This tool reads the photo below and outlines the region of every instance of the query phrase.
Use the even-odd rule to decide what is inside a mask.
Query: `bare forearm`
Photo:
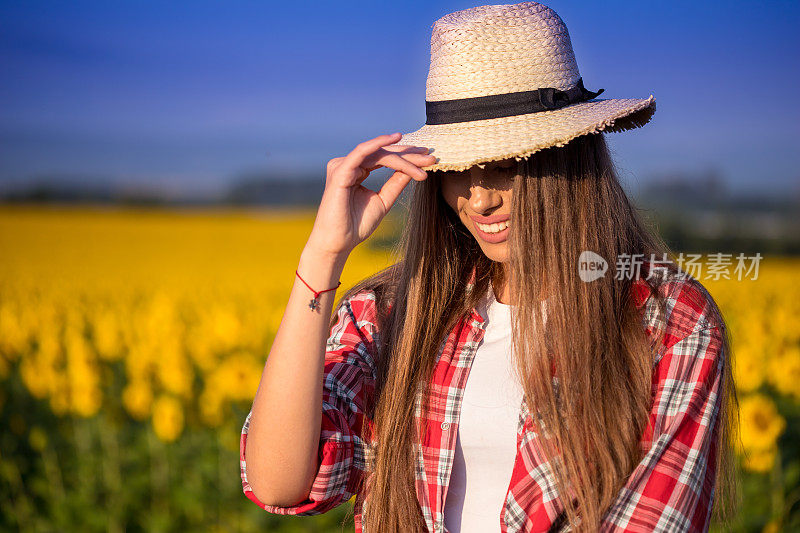
[[[248,479],[255,495],[263,502],[273,505],[292,505],[307,496],[318,467],[317,458],[320,434],[324,358],[331,314],[337,291],[324,292],[318,298],[318,308],[312,311],[308,305],[314,293],[296,276],[282,320],[267,358],[253,405],[246,451]],[[337,286],[347,256],[332,255],[307,247],[301,255],[297,270],[306,282],[317,291]]]
[[[336,290],[320,294],[318,308],[312,311],[308,305],[314,293],[295,275],[293,287],[280,325],[266,362],[253,405],[245,452],[248,478],[254,493],[262,503],[285,506],[297,503],[307,497],[318,468],[317,462],[322,416],[322,390],[324,375],[324,361],[331,313]],[[312,231],[298,265],[298,273],[317,291],[335,286],[338,282],[349,252],[371,235],[410,181],[427,179],[427,174],[418,165],[431,165],[436,159],[426,148],[395,144],[400,138],[399,132],[362,142],[344,157],[333,158],[326,164],[326,184]],[[396,171],[376,193],[360,184],[371,171],[384,165]]]

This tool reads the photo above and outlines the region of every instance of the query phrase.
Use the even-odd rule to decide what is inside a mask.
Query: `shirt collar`
[[[482,329],[485,318],[478,312],[476,307],[472,307],[470,311],[470,326],[477,326]],[[467,292],[471,292],[475,284],[476,273],[476,269],[473,265],[470,275],[469,279],[466,285]]]

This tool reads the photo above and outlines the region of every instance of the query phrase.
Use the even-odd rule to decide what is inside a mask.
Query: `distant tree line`
[[[645,181],[646,186],[630,194],[645,219],[657,230],[673,250],[692,252],[733,252],[799,255],[800,248],[800,194],[794,192],[778,195],[734,194],[727,190],[724,180],[716,173],[712,172],[693,177],[686,174],[661,175]],[[156,191],[123,189],[109,184],[83,182],[79,179],[63,180],[36,180],[25,186],[0,193],[0,203],[90,203],[165,207],[182,205],[213,206],[312,207],[319,205],[325,186],[324,179],[317,176],[291,176],[275,177],[256,172],[239,175],[223,193],[212,196],[192,196],[191,191],[180,197],[168,197]],[[377,190],[385,178],[378,171],[363,184]],[[404,192],[395,211],[403,210],[410,193],[410,186]],[[382,246],[391,246],[399,235],[385,237]]]

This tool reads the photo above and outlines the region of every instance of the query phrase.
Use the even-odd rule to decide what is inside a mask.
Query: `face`
[[[490,162],[482,169],[476,166],[463,171],[446,171],[442,173],[441,186],[442,194],[446,202],[457,214],[462,222],[478,242],[486,256],[495,262],[508,262],[508,240],[513,180],[517,177],[517,161],[513,158]]]

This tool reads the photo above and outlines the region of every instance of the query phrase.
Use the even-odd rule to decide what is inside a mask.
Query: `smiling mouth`
[[[483,232],[489,234],[495,234],[499,233],[509,227],[510,223],[510,219],[502,222],[490,224],[485,224],[474,222],[476,227]]]
[[[506,241],[509,235],[510,227],[508,221],[486,225],[487,224],[481,224],[473,220],[472,222],[478,237],[485,242],[493,244],[497,244]]]

